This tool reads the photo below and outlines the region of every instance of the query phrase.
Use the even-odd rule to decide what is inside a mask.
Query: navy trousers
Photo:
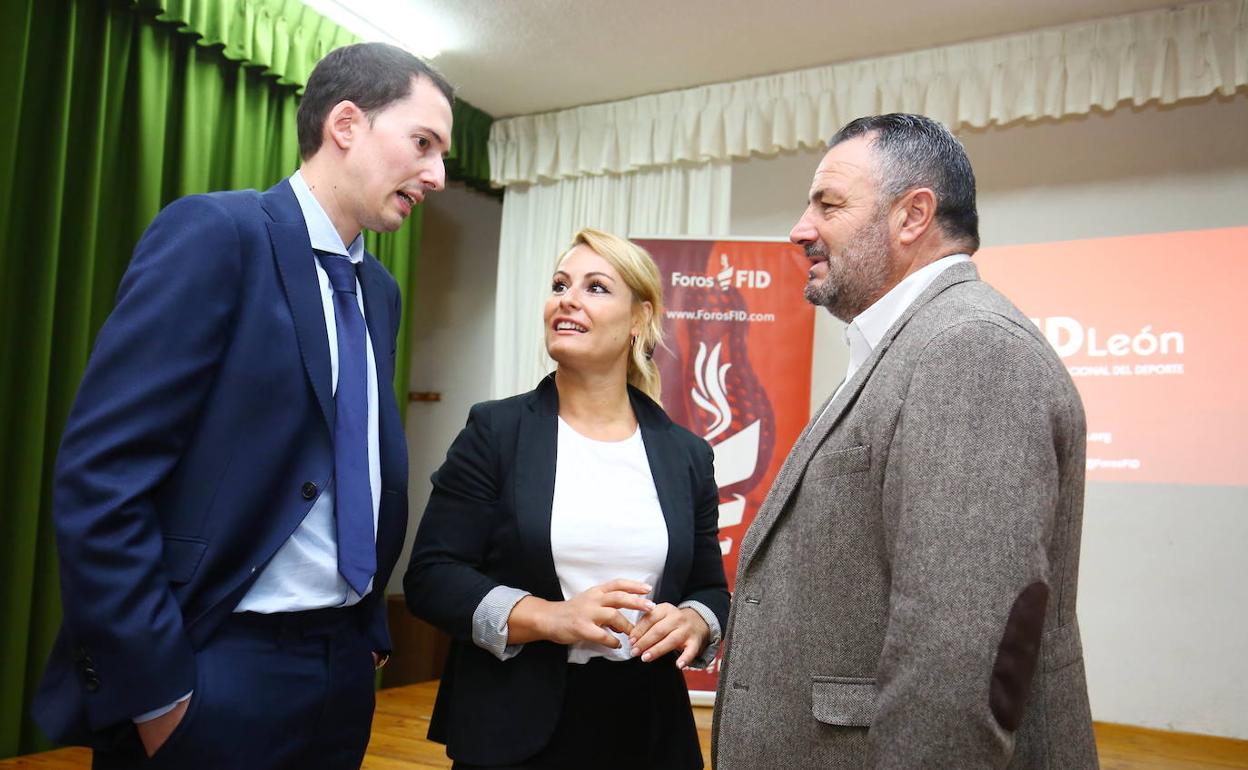
[[[371,651],[357,621],[354,607],[268,615],[245,613],[233,615],[197,656],[195,690],[182,720],[156,754],[148,759],[137,736],[114,752],[95,751],[92,767],[98,770],[278,770],[288,768],[304,770],[355,770],[361,766],[369,738],[374,707],[374,669]]]

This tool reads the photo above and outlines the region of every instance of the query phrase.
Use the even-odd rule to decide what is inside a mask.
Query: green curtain
[[[474,189],[501,199],[503,195],[503,189],[491,186],[488,152],[488,139],[493,119],[490,115],[461,100],[457,100],[453,108],[452,147],[446,162],[448,177],[462,181]]]
[[[267,188],[298,166],[295,118],[298,90],[322,54],[355,38],[291,0],[7,0],[0,29],[0,72],[5,73],[0,102],[0,354],[0,484],[6,499],[0,506],[0,758],[51,747],[29,718],[29,706],[61,616],[50,506],[50,481],[57,445],[95,335],[112,306],[116,288],[142,231],[162,206],[181,195],[218,189]],[[491,118],[468,104],[455,104],[455,142],[448,166],[453,176],[479,189],[489,189],[486,144]],[[420,208],[399,232],[367,235],[366,243],[410,297],[421,228]],[[401,408],[406,406],[410,313],[405,310],[394,386]]]
[[[359,41],[357,37],[317,13],[299,0],[128,0],[127,4],[139,11],[155,15],[157,20],[175,25],[186,34],[196,37],[198,45],[218,48],[224,58],[259,68],[279,84],[295,86],[300,92],[315,64],[332,49]],[[453,106],[453,128],[452,145],[447,162],[448,177],[463,182],[477,190],[502,198],[502,190],[491,186],[488,153],[488,139],[493,117],[458,98]]]

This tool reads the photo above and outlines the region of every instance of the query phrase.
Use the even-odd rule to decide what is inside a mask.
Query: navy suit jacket
[[[472,617],[480,601],[497,585],[516,587],[553,602],[563,600],[550,543],[551,511],[556,473],[558,394],[552,378],[545,378],[536,390],[507,399],[475,405],[441,468],[432,477],[433,489],[419,527],[403,585],[410,610],[454,636],[428,735],[448,746],[448,754],[458,761],[483,765],[513,764],[545,747],[555,727],[562,708],[568,646],[546,641],[528,642],[516,657],[502,662],[472,642]],[[629,387],[630,400],[639,425],[667,530],[669,550],[654,601],[673,604],[694,599],[713,611],[724,629],[730,602],[718,539],[718,492],[714,477],[712,450],[705,441],[672,422],[660,407],[638,390]],[[681,677],[676,667],[667,664],[673,678]]]
[[[34,715],[45,732],[57,741],[110,746],[137,715],[172,702],[194,687],[196,655],[302,520],[334,472],[332,427],[334,423],[330,355],[320,287],[303,215],[287,180],[264,193],[248,190],[189,196],[162,210],[142,237],[122,282],[115,308],[98,335],[60,446],[53,487],[53,513],[58,540],[64,620],[35,702]],[[359,272],[379,383],[381,493],[374,588],[359,606],[361,620],[375,650],[389,650],[383,592],[403,542],[406,523],[407,460],[404,434],[391,388],[401,303],[398,285],[374,257],[366,254]]]

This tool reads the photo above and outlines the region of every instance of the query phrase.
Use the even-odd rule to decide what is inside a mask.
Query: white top
[[[850,354],[845,378],[834,393],[833,400],[866,360],[890,328],[943,271],[956,264],[971,261],[968,254],[955,254],[934,261],[906,277],[882,297],[853,319],[844,331]]]
[[[556,572],[565,600],[616,577],[635,580],[657,587],[663,573],[668,547],[667,530],[640,430],[621,442],[596,441],[579,434],[560,417],[559,421],[555,485],[552,506],[550,539]],[[596,656],[627,661],[630,650],[627,634],[616,634],[622,645],[617,650],[593,643],[580,642],[569,647],[568,662],[581,664]],[[634,610],[620,610],[634,624],[641,614]]]

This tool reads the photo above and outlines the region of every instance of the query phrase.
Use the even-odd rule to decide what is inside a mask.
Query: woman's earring
[[[632,335],[630,344],[632,347],[636,347],[637,335]]]

